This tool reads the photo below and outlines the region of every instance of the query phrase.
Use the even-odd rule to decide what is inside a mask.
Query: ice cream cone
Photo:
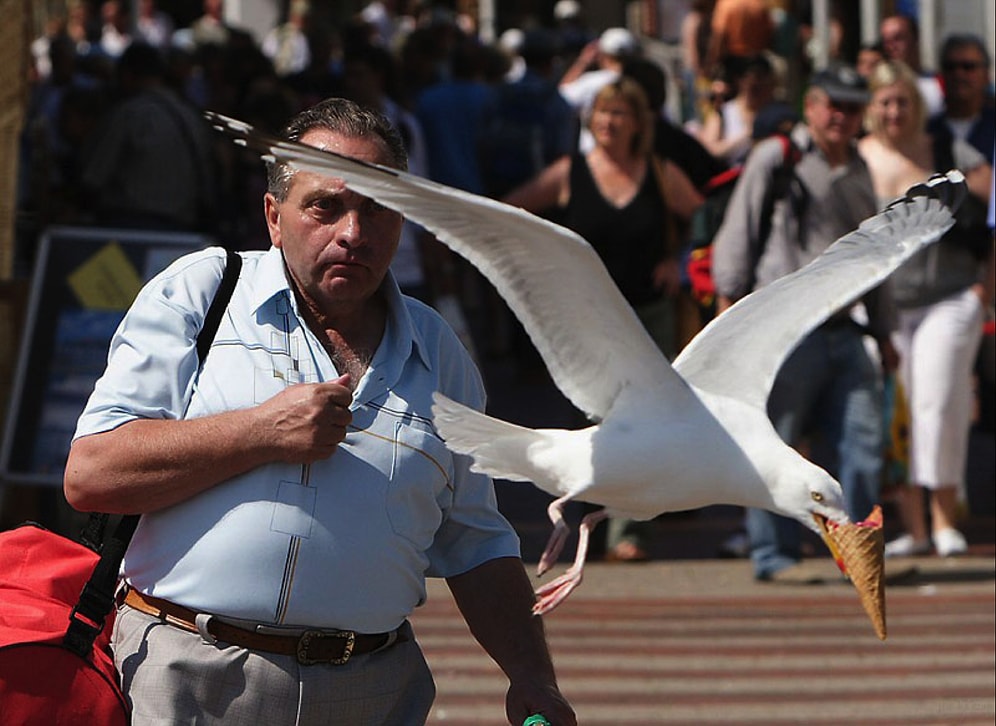
[[[847,573],[859,594],[862,605],[872,622],[878,639],[886,640],[885,586],[884,579],[884,532],[882,526],[880,513],[873,512],[865,522],[840,526],[830,533],[838,548]]]

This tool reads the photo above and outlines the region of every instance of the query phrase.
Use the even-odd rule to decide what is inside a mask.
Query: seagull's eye
[[[813,491],[811,494],[812,499],[816,502],[822,503],[824,501],[824,497],[822,493]]]

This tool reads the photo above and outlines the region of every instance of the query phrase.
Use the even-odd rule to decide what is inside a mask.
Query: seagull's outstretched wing
[[[597,420],[605,415],[623,386],[631,383],[643,386],[684,385],[650,338],[589,244],[575,233],[522,210],[393,169],[350,159],[333,153],[268,136],[237,120],[208,112],[211,125],[267,158],[276,158],[302,170],[343,178],[349,188],[407,216],[435,234],[442,242],[471,262],[494,286],[525,327],[560,390],[581,410]]]
[[[779,366],[803,337],[836,312],[888,277],[899,265],[925,246],[937,240],[954,223],[952,214],[966,194],[963,174],[952,170],[945,175],[936,175],[927,182],[914,187],[879,214],[863,222],[858,229],[838,240],[809,265],[749,295],[709,323],[678,356],[674,367],[686,380],[701,389],[740,399],[764,408]]]

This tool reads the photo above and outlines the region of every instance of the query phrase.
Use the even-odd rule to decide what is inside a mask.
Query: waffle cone
[[[885,587],[884,578],[884,532],[880,523],[872,527],[867,523],[843,525],[831,533],[852,582],[859,594],[862,605],[872,622],[877,636],[881,641],[886,639]]]

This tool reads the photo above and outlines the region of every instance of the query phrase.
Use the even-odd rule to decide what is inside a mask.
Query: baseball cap
[[[823,89],[832,101],[843,103],[867,104],[870,97],[866,80],[852,67],[845,65],[836,65],[814,73],[810,80],[809,86]]]
[[[554,5],[553,14],[555,19],[559,21],[568,20],[576,18],[581,14],[581,8],[579,3],[575,0],[560,0]]]
[[[498,40],[499,47],[509,53],[514,54],[520,53],[525,41],[525,34],[520,28],[509,28],[502,33]]]
[[[626,29],[621,27],[614,27],[606,30],[602,33],[599,39],[598,46],[599,51],[607,55],[614,56],[634,55],[639,53],[640,49],[639,43],[634,35]]]

